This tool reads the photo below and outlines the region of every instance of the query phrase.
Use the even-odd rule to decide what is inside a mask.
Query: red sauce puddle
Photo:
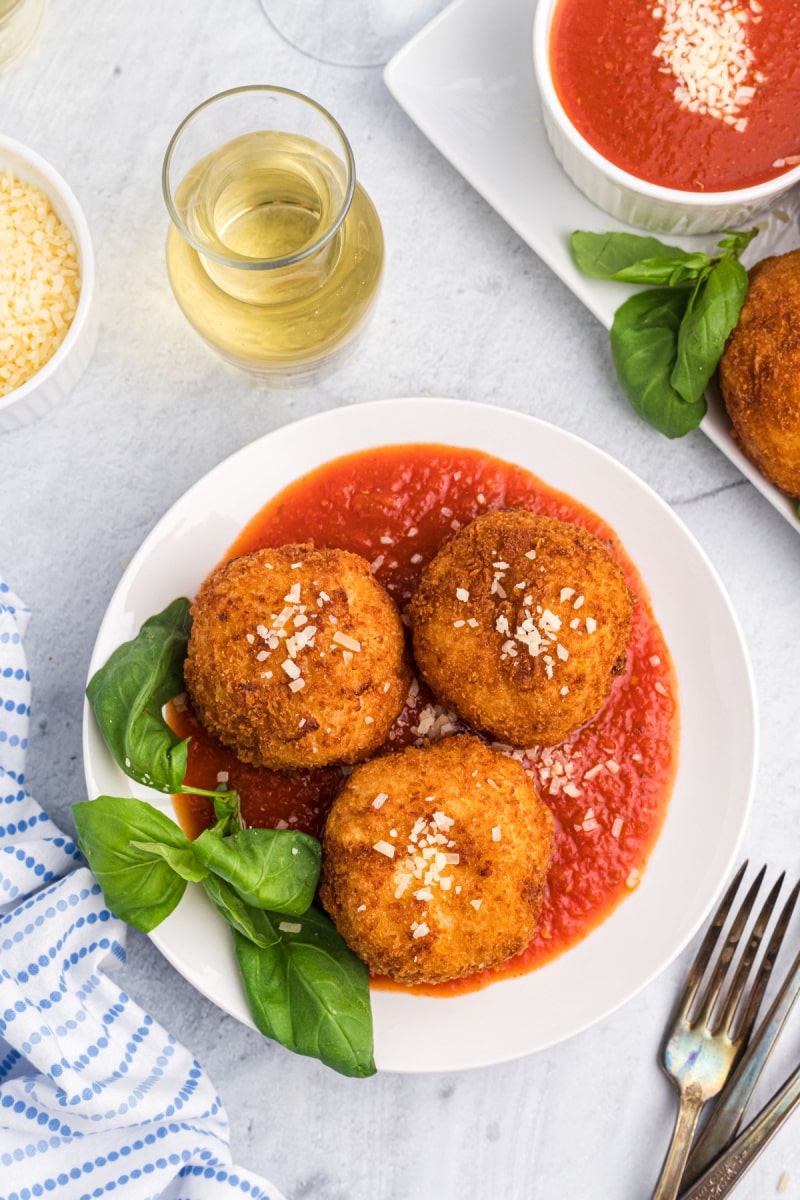
[[[337,459],[291,484],[256,514],[224,557],[228,559],[264,547],[312,541],[319,547],[351,550],[373,563],[375,575],[403,610],[415,590],[422,569],[456,530],[484,512],[513,507],[577,523],[611,544],[636,598],[626,673],[615,680],[609,700],[598,717],[561,745],[525,761],[555,817],[555,852],[538,933],[528,948],[501,968],[442,985],[407,987],[376,978],[375,985],[437,996],[473,991],[499,978],[527,973],[577,943],[608,916],[635,884],[631,872],[641,872],[662,825],[677,764],[678,728],[677,687],[668,653],[639,574],[611,529],[594,513],[522,469],[476,451],[421,445],[382,448]],[[245,765],[202,728],[188,706],[183,712],[170,705],[170,724],[180,736],[190,736],[187,783],[213,790],[221,772],[228,772],[228,785],[240,794],[244,819],[251,826],[298,828],[319,837],[343,775],[337,767],[285,775]],[[211,823],[214,810],[205,798],[177,796],[174,805],[187,835],[194,837]],[[383,752],[412,743],[419,713],[432,698],[422,684],[415,708],[406,707],[395,724]]]
[[[753,186],[780,175],[788,166],[773,165],[800,153],[800,57],[796,52],[800,30],[800,4],[795,0],[775,0],[763,5],[763,15],[751,11],[744,27],[746,42],[754,57],[748,75],[758,72],[764,79],[748,78],[745,82],[755,88],[754,96],[736,115],[748,121],[743,132],[710,115],[681,108],[673,95],[678,80],[655,55],[664,19],[652,16],[653,5],[643,0],[560,0],[552,25],[550,53],[554,85],[569,119],[586,140],[612,163],[640,178],[659,185],[691,191],[719,191]]]

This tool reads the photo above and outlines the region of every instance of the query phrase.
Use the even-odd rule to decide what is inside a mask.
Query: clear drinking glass
[[[34,40],[41,26],[47,5],[47,0],[0,0],[0,71],[13,64],[24,53]]]
[[[163,192],[171,220],[167,241],[167,266],[171,287],[182,311],[201,337],[228,362],[279,384],[300,380],[337,360],[351,345],[372,310],[380,282],[383,260],[383,235],[375,208],[356,178],[352,150],[342,129],[327,111],[305,95],[283,88],[264,85],[233,89],[208,99],[181,122],[169,145],[163,167]]]
[[[395,51],[444,7],[448,0],[341,0],[334,5],[328,0],[261,0],[262,9],[269,22],[285,41],[307,56],[329,65],[344,67],[378,67],[384,65]]]

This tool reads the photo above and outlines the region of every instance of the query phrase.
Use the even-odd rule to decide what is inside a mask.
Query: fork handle
[[[777,1131],[800,1104],[800,1067],[797,1067],[774,1096],[741,1134],[691,1188],[683,1194],[682,1200],[712,1200],[726,1196],[756,1159]]]
[[[693,1136],[705,1099],[700,1088],[690,1086],[681,1096],[678,1112],[671,1142],[659,1178],[651,1200],[675,1200],[689,1153]]]

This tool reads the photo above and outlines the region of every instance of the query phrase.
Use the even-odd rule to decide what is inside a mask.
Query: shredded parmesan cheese
[[[342,646],[347,650],[354,652],[360,652],[361,648],[361,644],[358,640],[338,630],[334,633],[332,641]]]
[[[77,251],[72,235],[58,218],[45,194],[37,186],[0,172],[0,342],[0,396],[7,395],[29,380],[55,354],[67,333],[77,308],[80,288]]]
[[[748,26],[760,20],[761,6],[758,0],[735,4],[727,0],[658,0],[651,8],[653,16],[663,21],[659,40],[653,52],[662,64],[658,70],[675,78],[673,96],[680,108],[721,120],[743,133],[747,125],[747,118],[740,115],[754,97],[757,83],[763,82],[763,75],[754,68],[754,55],[748,41]]]

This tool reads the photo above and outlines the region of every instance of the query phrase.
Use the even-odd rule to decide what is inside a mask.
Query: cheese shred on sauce
[[[663,20],[659,41],[653,53],[664,64],[658,69],[675,77],[674,98],[683,109],[712,117],[731,125],[739,132],[746,130],[747,118],[740,115],[755,95],[757,83],[763,82],[763,77],[754,67],[754,56],[748,41],[748,25],[760,19],[761,4],[756,0],[738,5],[732,0],[661,0],[652,5],[653,16]]]

